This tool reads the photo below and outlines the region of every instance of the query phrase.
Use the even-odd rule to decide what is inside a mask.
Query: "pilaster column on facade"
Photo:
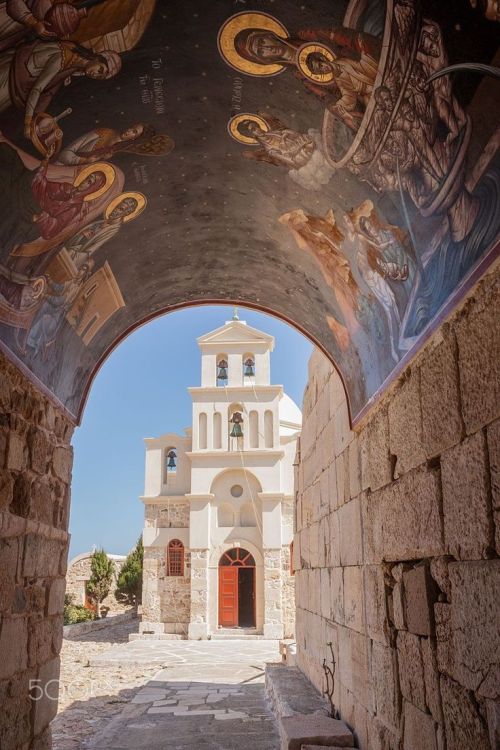
[[[257,495],[261,503],[262,511],[262,537],[263,549],[280,549],[282,545],[282,504],[284,497],[283,493],[276,493],[262,492]]]
[[[264,567],[264,617],[263,634],[265,638],[272,639],[282,639],[284,635],[282,598],[282,553],[281,548],[263,549]]]
[[[160,634],[164,632],[164,624],[161,617],[161,606],[159,590],[159,569],[160,557],[164,553],[158,548],[144,546],[143,571],[142,612],[141,622],[139,628],[140,633],[146,632]]]
[[[190,621],[188,629],[188,638],[193,640],[208,639],[209,630],[209,548],[202,549],[191,549],[191,612]]]
[[[199,549],[208,549],[210,545],[210,514],[211,504],[214,499],[214,495],[209,492],[204,494],[188,494],[185,496],[188,501],[190,506],[189,519],[189,548],[194,550]]]

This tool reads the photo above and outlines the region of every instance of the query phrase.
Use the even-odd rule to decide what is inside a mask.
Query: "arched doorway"
[[[219,627],[255,627],[255,561],[252,555],[245,549],[235,547],[225,552],[220,559],[219,564]]]

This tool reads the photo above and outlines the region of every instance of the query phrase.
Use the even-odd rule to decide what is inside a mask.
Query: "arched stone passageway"
[[[36,38],[8,6],[0,62],[7,72],[0,115],[0,169],[9,192],[3,204],[0,244],[0,338],[4,351],[77,418],[94,370],[121,337],[146,319],[184,304],[237,301],[259,307],[294,323],[320,345],[342,373],[353,418],[358,419],[491,262],[496,252],[499,182],[497,147],[498,99],[494,74],[499,29],[490,6],[459,0],[449,9],[427,0],[316,0],[306,8],[285,0],[273,4],[273,14],[250,8],[231,14],[223,0],[211,4],[210,13],[200,13],[196,0],[174,8],[154,0],[129,0],[118,13],[113,0],[104,0],[70,21],[53,10],[49,38]],[[34,10],[43,37],[45,6]],[[456,66],[450,75],[442,74],[450,63]]]
[[[344,718],[356,729],[360,747],[419,749],[421,745],[449,750],[489,750],[499,743],[498,678],[492,672],[495,600],[490,589],[498,568],[498,269],[499,164],[498,159],[498,14],[493,4],[467,0],[438,4],[429,0],[318,0],[303,6],[285,0],[236,13],[221,0],[201,12],[196,0],[168,5],[160,0],[102,1],[80,15],[27,0],[27,15],[18,18],[10,3],[3,4],[0,37],[0,174],[5,190],[0,211],[0,344],[2,349],[0,447],[0,571],[0,738],[8,750],[48,748],[55,701],[29,699],[30,680],[42,685],[58,677],[72,456],[70,439],[97,367],[126,333],[160,313],[194,303],[234,301],[274,313],[306,333],[336,365],[347,394],[325,409],[325,382],[334,376],[312,370],[303,443],[315,458],[302,454],[295,553],[299,596],[299,665],[320,686],[321,662],[328,637],[338,645],[339,675],[336,701]],[[425,633],[409,621],[411,585],[421,613],[430,612]]]

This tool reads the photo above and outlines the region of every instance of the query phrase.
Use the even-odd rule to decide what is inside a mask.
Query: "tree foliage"
[[[143,556],[143,546],[142,537],[140,537],[134,549],[128,555],[119,573],[115,593],[115,598],[120,602],[136,606],[140,603],[142,596]]]
[[[100,605],[109,593],[113,582],[114,568],[114,563],[107,555],[103,549],[94,551],[91,558],[91,573],[90,578],[87,584],[87,591],[89,596],[96,606],[96,612],[98,619],[100,616]]]

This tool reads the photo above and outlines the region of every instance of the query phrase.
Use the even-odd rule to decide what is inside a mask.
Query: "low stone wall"
[[[69,639],[111,627],[138,619],[138,615],[135,610],[113,615],[91,621],[67,625],[63,627],[63,637]]]
[[[319,352],[310,361],[310,377],[304,399],[294,545],[297,615],[297,664],[321,691],[325,686],[323,659],[332,664],[328,642],[333,644],[335,663],[335,703],[342,717],[354,730],[361,750],[442,750],[494,750],[500,746],[500,693],[498,607],[500,582],[500,403],[499,272],[487,276],[458,313],[440,331],[361,426],[351,432],[344,392],[340,379]]]
[[[46,691],[46,684],[59,677],[59,655],[63,634],[63,612],[68,543],[69,488],[72,464],[72,450],[69,445],[73,429],[67,419],[43,396],[0,353],[0,673],[0,743],[2,750],[43,750],[50,747],[49,723],[57,712],[57,701],[53,700],[54,684]]]

